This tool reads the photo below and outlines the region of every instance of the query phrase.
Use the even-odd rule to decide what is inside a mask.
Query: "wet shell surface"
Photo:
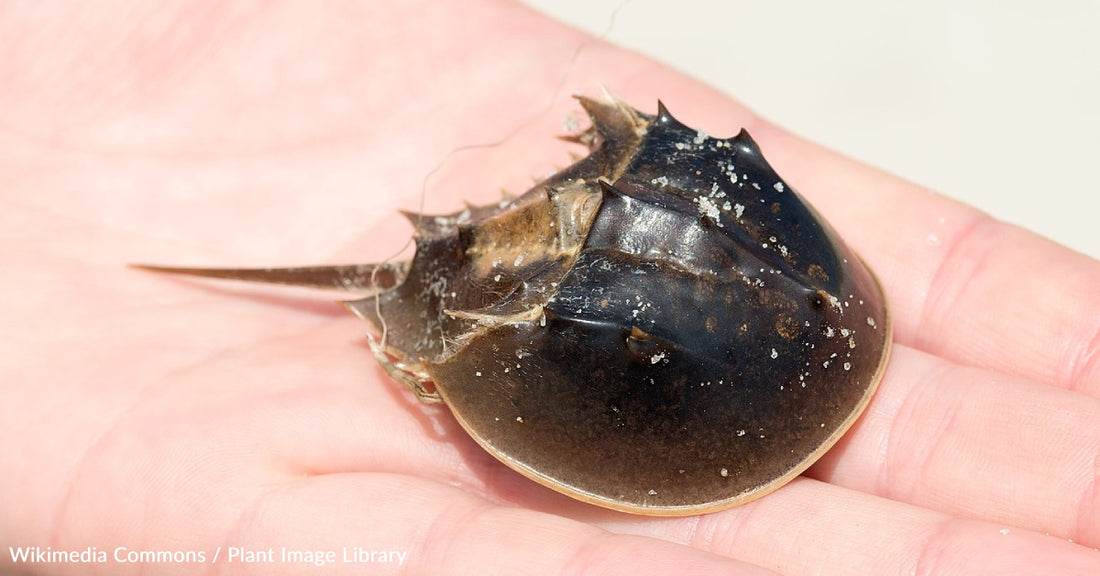
[[[653,117],[618,101],[580,99],[594,124],[571,139],[588,146],[591,154],[512,200],[442,216],[409,215],[417,230],[415,258],[386,264],[277,269],[156,268],[162,271],[363,291],[367,294],[347,307],[372,325],[371,348],[387,371],[427,401],[442,400],[473,439],[503,463],[543,485],[589,503],[633,513],[663,515],[699,514],[744,503],[772,491],[802,472],[839,439],[865,407],[883,373],[890,346],[890,321],[882,290],[871,272],[818,215],[771,169],[746,131],[728,139],[712,138],[675,120],[661,104]]]

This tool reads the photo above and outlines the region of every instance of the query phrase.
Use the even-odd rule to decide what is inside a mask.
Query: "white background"
[[[859,159],[970,204],[1100,259],[1100,1],[1094,0],[926,0],[906,3],[865,0],[807,1],[632,0],[619,9],[606,40],[651,56],[716,87],[783,127]],[[526,0],[527,5],[598,36],[606,31],[620,0]]]

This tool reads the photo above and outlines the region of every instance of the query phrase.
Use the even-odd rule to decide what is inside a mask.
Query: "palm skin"
[[[333,564],[328,573],[406,573],[1100,574],[1100,264],[942,197],[832,154],[768,124],[720,94],[643,58],[591,41],[510,3],[483,1],[451,7],[363,3],[312,9],[301,2],[253,6],[195,2],[144,7],[43,5],[1,12],[0,183],[3,187],[5,356],[0,360],[2,449],[0,541],[12,546],[201,550],[209,557],[221,548],[327,550],[357,547],[407,552],[403,564]],[[322,294],[153,276],[123,266],[128,260],[209,265],[269,265],[382,260],[400,248],[410,229],[393,217],[398,209],[447,212],[466,199],[483,203],[568,160],[569,147],[546,138],[576,106],[565,96],[603,86],[651,112],[659,96],[683,122],[723,136],[746,126],[775,166],[878,272],[893,306],[895,353],[879,392],[849,435],[807,474],[761,501],[703,517],[660,519],[627,516],[577,503],[520,477],[481,451],[440,406],[424,406],[386,377],[367,352],[361,323]],[[314,564],[229,564],[224,556],[218,564],[144,566],[153,573],[307,572]],[[15,565],[5,550],[3,571],[113,573],[140,570],[138,565]],[[502,144],[451,152],[471,144]]]

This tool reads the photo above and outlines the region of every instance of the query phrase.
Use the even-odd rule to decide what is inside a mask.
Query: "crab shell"
[[[372,348],[384,368],[427,400],[442,399],[471,437],[500,461],[537,482],[582,501],[634,514],[695,515],[747,502],[778,488],[807,468],[841,437],[865,407],[885,369],[892,329],[883,293],[872,273],[816,213],[768,165],[747,132],[721,140],[679,123],[661,104],[653,117],[623,104],[580,98],[594,125],[574,139],[590,146],[591,154],[513,200],[443,216],[409,215],[418,231],[413,261],[368,268],[372,285],[388,288],[347,305],[373,326]]]

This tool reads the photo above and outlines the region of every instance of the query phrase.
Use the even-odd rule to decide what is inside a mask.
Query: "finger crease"
[[[1072,536],[1080,543],[1095,546],[1100,539],[1100,522],[1097,521],[1100,514],[1100,447],[1094,447],[1088,471],[1089,476],[1077,504],[1073,509],[1077,511],[1077,519]]]
[[[985,213],[977,212],[954,236],[948,243],[943,256],[932,274],[918,320],[914,345],[922,350],[937,353],[935,342],[943,337],[942,323],[957,316],[952,312],[971,283],[970,279],[976,276],[991,253],[991,246],[982,247],[981,240],[987,237],[991,225],[996,225],[997,221]]]
[[[1093,373],[1095,365],[1100,357],[1100,319],[1094,321],[1091,338],[1079,340],[1085,344],[1074,347],[1074,351],[1071,355],[1069,361],[1065,363],[1065,370],[1063,374],[1066,389],[1094,394],[1098,391],[1087,389],[1088,376]]]
[[[912,388],[900,407],[888,430],[887,449],[880,478],[879,493],[891,498],[908,502],[913,496],[912,492],[926,471],[947,431],[955,426],[958,403],[953,404],[934,418],[918,418],[914,415],[941,408],[926,400],[940,397],[939,384],[951,365],[944,363],[928,369]],[[915,438],[922,439],[920,446],[908,440]],[[929,422],[937,423],[935,427],[927,426]]]

